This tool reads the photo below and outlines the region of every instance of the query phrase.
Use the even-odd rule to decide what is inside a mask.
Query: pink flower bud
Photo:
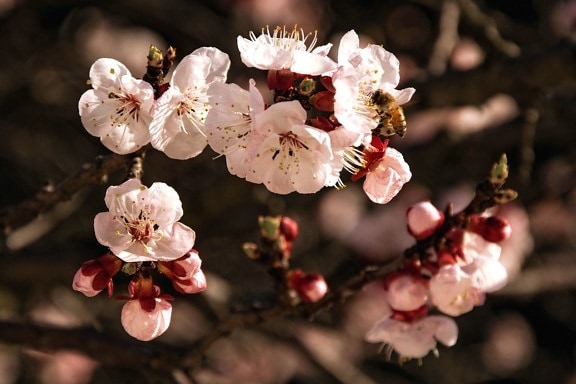
[[[323,298],[327,292],[328,287],[322,275],[315,273],[307,274],[298,269],[290,271],[288,279],[288,285],[295,290],[302,301],[310,303],[316,302]]]
[[[469,218],[468,228],[469,230],[482,236],[486,240],[492,242],[500,242],[505,240],[510,237],[512,229],[509,223],[505,218],[498,216],[491,216],[471,215]]]
[[[153,284],[152,278],[139,275],[137,279],[130,282],[128,288],[130,297],[118,297],[121,299],[127,299],[128,301],[123,307],[121,315],[121,321],[122,325],[128,334],[137,339],[144,341],[149,341],[159,336],[165,332],[169,326],[171,318],[172,308],[171,304],[166,301],[174,299],[169,295],[161,294],[160,288]]]
[[[96,295],[106,288],[108,288],[108,296],[111,296],[113,291],[113,284],[112,277],[119,271],[122,266],[122,261],[117,257],[110,253],[108,253],[98,259],[86,261],[75,274],[72,285],[73,289],[82,293],[88,297],[92,297]]]
[[[407,222],[408,232],[418,240],[423,239],[433,234],[436,229],[444,222],[444,214],[428,201],[424,201],[411,206],[407,211],[406,215],[407,217]]]
[[[193,249],[181,258],[173,261],[164,262],[162,261],[158,263],[158,269],[169,278],[170,278],[175,289],[184,294],[189,294],[198,293],[206,289],[207,284],[205,276],[201,269],[201,260],[196,250]]]
[[[401,273],[403,274],[391,274],[386,281],[386,297],[388,302],[393,309],[399,311],[413,311],[425,305],[427,301],[427,288],[423,281],[417,276]]]
[[[123,327],[128,334],[137,339],[143,341],[149,341],[159,336],[165,332],[169,326],[171,320],[172,306],[167,300],[160,298],[155,298],[153,308],[147,308],[143,307],[139,299],[130,300],[124,304],[121,315],[121,322]]]

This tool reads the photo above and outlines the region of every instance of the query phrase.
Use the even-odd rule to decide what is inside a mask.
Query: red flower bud
[[[318,116],[318,117],[310,119],[310,125],[314,127],[324,131],[327,132],[333,131],[336,127],[336,125],[327,118],[323,116]]]
[[[492,242],[500,242],[510,237],[512,229],[507,220],[499,216],[492,216],[470,215],[467,229],[482,236],[486,240]]]
[[[332,77],[328,76],[321,76],[320,79],[321,84],[329,91],[335,93],[336,91],[335,87],[333,85],[332,81]]]
[[[322,91],[317,93],[312,96],[309,99],[310,104],[320,111],[329,112],[334,112],[334,93],[327,91]]]
[[[287,69],[283,69],[279,70],[268,70],[267,81],[269,89],[287,90],[291,88],[296,80],[297,76],[296,74]]]
[[[301,300],[305,302],[312,303],[321,300],[327,292],[328,288],[325,280],[322,275],[315,273],[306,274],[300,269],[289,271],[288,282],[289,287],[295,290]]]
[[[293,219],[286,216],[282,216],[280,224],[280,233],[284,236],[287,241],[294,241],[298,234],[298,226],[297,222]]]

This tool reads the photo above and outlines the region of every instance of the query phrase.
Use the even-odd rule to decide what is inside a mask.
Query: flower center
[[[298,136],[291,131],[280,134],[279,141],[280,146],[284,149],[288,150],[288,156],[294,156],[294,150],[302,149],[303,148],[307,150],[310,148],[300,140],[299,140]],[[273,153],[272,159],[274,160],[279,153],[280,153],[280,149],[278,149]]]
[[[158,231],[159,227],[149,215],[149,213],[141,209],[137,217],[131,219],[125,215],[114,217],[121,222],[126,229],[127,233],[131,236],[133,241],[139,242],[145,245],[151,240],[155,240],[162,237],[162,233]]]
[[[306,47],[306,40],[312,36],[312,40],[306,50],[311,51],[317,43],[317,31],[306,34],[301,27],[299,30],[296,24],[291,31],[286,29],[286,26],[281,27],[277,25],[271,33],[269,26],[262,28],[262,35],[268,44],[288,51],[301,50]],[[252,31],[249,35],[252,41],[256,41],[257,37]]]
[[[141,102],[134,97],[134,95],[119,95],[112,92],[108,96],[109,99],[115,99],[118,104],[115,110],[116,113],[112,120],[113,125],[121,125],[125,123],[129,119],[133,120],[138,121]]]

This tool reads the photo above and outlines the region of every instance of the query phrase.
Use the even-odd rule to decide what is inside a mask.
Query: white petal
[[[363,188],[368,197],[374,202],[380,204],[386,204],[397,195],[405,183],[409,181],[411,177],[411,173],[408,165],[404,160],[400,152],[394,149],[389,147],[386,151],[385,157],[374,171],[369,171],[364,182]]]
[[[92,87],[96,89],[101,88],[112,91],[116,88],[119,90],[119,82],[121,77],[125,75],[131,76],[130,72],[124,64],[116,60],[108,58],[100,58],[91,66],[89,75]]]
[[[207,145],[207,140],[203,131],[203,111],[198,112],[191,107],[186,106],[187,99],[176,89],[171,88],[158,100],[153,119],[150,125],[151,142],[154,148],[164,152],[169,157],[182,160],[191,158],[200,154]]]
[[[293,62],[289,69],[295,73],[313,75],[318,75],[336,70],[336,63],[328,57],[311,52],[305,51],[295,51],[293,57]]]
[[[150,212],[150,216],[154,219],[155,223],[161,227],[166,227],[170,226],[181,218],[183,214],[182,204],[178,194],[173,188],[166,184],[161,182],[156,182],[148,189],[147,193],[146,200],[140,197],[142,203],[146,204],[148,212]]]
[[[350,31],[343,35],[340,41],[338,52],[338,61],[339,65],[346,63],[352,55],[354,53],[359,49],[359,38],[357,34],[354,30],[350,30]]]
[[[183,93],[188,88],[198,87],[215,82],[225,82],[228,70],[230,66],[230,61],[228,55],[216,48],[210,47],[203,47],[197,49],[190,54],[184,57],[175,69],[171,81],[171,85],[178,87]]]
[[[195,232],[187,226],[179,222],[173,224],[173,226],[163,231],[163,236],[161,240],[156,243],[156,247],[152,248],[149,253],[155,260],[166,261],[176,260],[184,255],[193,247],[195,239]]]
[[[285,50],[278,46],[270,45],[265,36],[261,34],[255,41],[238,36],[237,40],[237,44],[241,55],[241,59],[244,64],[249,67],[253,67],[264,70],[268,70],[273,69],[277,70],[287,68],[289,67],[292,61],[292,52]]]
[[[435,329],[434,334],[435,339],[443,344],[448,347],[455,345],[458,337],[458,328],[456,322],[452,318],[445,316],[436,315],[427,317],[421,322],[425,323],[425,326]]]
[[[472,264],[462,267],[462,269],[470,274],[473,286],[478,289],[484,292],[493,292],[501,289],[507,284],[508,278],[508,273],[502,263],[490,257],[484,257],[480,256],[475,258]]]

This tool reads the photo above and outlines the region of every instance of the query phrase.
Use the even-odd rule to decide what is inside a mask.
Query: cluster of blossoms
[[[225,156],[228,169],[231,173],[254,183],[263,184],[274,193],[314,193],[327,186],[341,186],[341,170],[351,171],[353,182],[365,176],[364,189],[371,201],[382,204],[391,200],[411,177],[410,170],[399,151],[389,147],[387,137],[396,134],[404,136],[406,126],[401,105],[409,101],[414,91],[413,87],[397,91],[399,80],[399,61],[394,55],[377,45],[360,48],[358,35],[353,31],[346,33],[340,41],[337,62],[328,57],[331,44],[316,47],[316,35],[307,35],[295,27],[292,31],[278,27],[272,31],[265,29],[259,37],[251,33],[249,39],[238,36],[238,45],[243,63],[248,66],[267,71],[268,87],[273,93],[273,104],[267,105],[252,79],[247,90],[225,81],[230,64],[228,55],[215,48],[200,48],[184,58],[175,69],[169,84],[157,84],[155,88],[149,81],[135,79],[124,65],[112,59],[98,59],[90,69],[90,79],[93,89],[83,94],[78,105],[81,119],[88,132],[99,137],[106,147],[119,154],[132,153],[148,143],[174,159],[187,159],[199,155],[208,143],[215,152]],[[150,54],[148,66],[166,70],[166,62]]]
[[[262,184],[272,193],[314,193],[325,187],[340,187],[342,170],[350,172],[352,182],[364,179],[363,190],[374,203],[387,204],[412,177],[401,153],[389,146],[389,136],[407,133],[402,106],[412,98],[414,88],[399,89],[399,60],[379,45],[359,46],[359,37],[352,29],[341,38],[336,62],[328,56],[332,44],[317,46],[316,35],[279,27],[236,39],[244,65],[266,71],[272,103],[267,103],[251,78],[248,90],[226,81],[230,63],[228,55],[213,47],[201,47],[179,61],[168,84],[163,81],[174,61],[175,51],[170,47],[165,55],[153,46],[149,51],[147,71],[143,79],[134,78],[125,66],[114,59],[98,59],[90,69],[91,88],[80,97],[79,112],[85,129],[116,154],[131,154],[149,144],[172,158],[182,160],[196,157],[208,146],[225,158],[229,172],[252,183]],[[107,190],[105,201],[109,211],[98,214],[94,220],[96,239],[110,250],[102,257],[86,262],[74,276],[73,288],[91,297],[106,289],[109,296],[113,295],[113,277],[121,271],[132,277],[127,291],[120,321],[127,332],[139,340],[150,340],[164,333],[170,324],[173,297],[162,292],[154,282],[154,272],[169,278],[175,290],[185,294],[197,293],[207,288],[198,253],[194,248],[195,231],[178,222],[184,212],[177,192],[165,184],[156,182],[148,189],[136,177]],[[383,285],[391,315],[377,323],[366,335],[367,341],[385,343],[403,359],[421,358],[436,349],[437,340],[449,347],[456,342],[458,330],[453,318],[483,303],[485,294],[505,285],[508,273],[499,262],[500,242],[510,234],[510,227],[502,218],[470,214],[464,223],[440,232],[442,236],[429,247],[409,256],[399,270],[386,277]],[[245,254],[262,264],[274,279],[280,300],[286,305],[319,302],[329,289],[322,275],[290,268],[289,258],[299,229],[292,219],[280,216],[259,219],[261,244],[245,243]],[[427,201],[411,207],[407,213],[408,231],[419,242],[437,235],[445,216]],[[432,307],[443,314],[429,316]]]
[[[377,323],[366,335],[366,340],[370,342],[380,342],[387,345],[390,353],[395,350],[402,360],[411,358],[420,359],[432,351],[437,354],[436,346],[437,340],[448,347],[454,345],[457,339],[458,329],[453,317],[463,314],[484,303],[485,294],[502,288],[507,283],[507,271],[499,261],[501,248],[498,243],[508,238],[512,230],[506,220],[498,216],[486,216],[474,214],[468,216],[463,227],[453,227],[430,248],[406,259],[402,267],[396,272],[387,276],[384,281],[385,296],[392,313]],[[426,239],[434,234],[442,226],[445,216],[429,202],[421,202],[409,208],[407,215],[408,232],[418,241]],[[435,308],[442,314],[428,315],[431,308]]]
[[[195,231],[178,221],[183,213],[180,198],[174,189],[163,183],[154,183],[150,188],[144,187],[138,179],[130,179],[120,185],[109,187],[104,200],[109,211],[97,214],[94,220],[95,235],[98,241],[109,248],[109,252],[97,259],[88,261],[80,267],[73,279],[73,288],[91,298],[107,288],[108,297],[113,295],[113,277],[120,271],[132,276],[128,288],[129,296],[118,296],[119,299],[126,300],[121,315],[121,323],[128,334],[140,340],[147,341],[159,336],[167,330],[171,320],[172,306],[168,301],[174,297],[161,293],[159,286],[154,284],[153,274],[156,270],[170,279],[175,290],[181,293],[190,294],[201,292],[206,288],[206,280],[201,268],[201,261],[197,251],[192,248],[195,240]]]

